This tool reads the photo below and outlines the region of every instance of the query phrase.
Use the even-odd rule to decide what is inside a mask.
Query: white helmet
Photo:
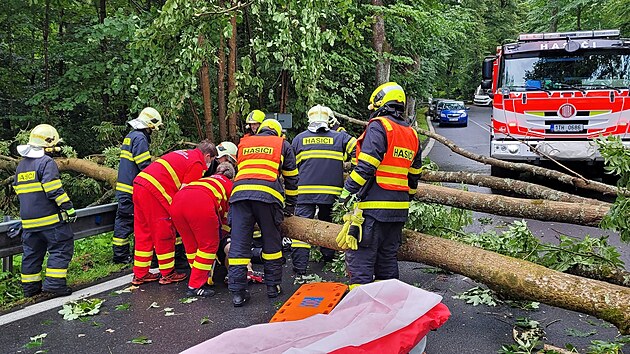
[[[233,160],[234,161],[231,162],[236,163],[237,159],[237,154],[238,150],[237,146],[233,143],[228,141],[224,141],[217,145],[218,156],[216,157],[219,158],[225,156],[227,156]]]
[[[328,123],[331,128],[337,124],[339,124],[339,122],[336,118],[332,109],[328,108],[329,110],[329,116]]]
[[[147,107],[142,110],[137,118],[130,121],[127,123],[134,129],[145,129],[158,130],[163,124],[161,116],[159,112],[155,109],[151,107]]]
[[[17,150],[20,155],[24,157],[37,158],[44,156],[45,152],[53,148],[57,151],[62,150],[57,145],[63,141],[59,136],[58,132],[53,126],[46,124],[40,124],[33,128],[29,136],[29,140],[27,145],[21,145],[17,146]]]
[[[317,129],[323,128],[328,129],[329,113],[331,111],[328,107],[320,105],[316,105],[311,108],[308,113],[309,130],[314,131],[319,130]]]

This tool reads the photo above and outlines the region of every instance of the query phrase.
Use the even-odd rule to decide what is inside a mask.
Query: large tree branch
[[[492,214],[548,221],[552,221],[597,227],[610,208],[607,204],[596,205],[561,202],[536,199],[525,199],[496,195],[472,192],[428,184],[419,184],[415,198],[420,201],[445,205]]]
[[[450,140],[436,133],[420,128],[416,128],[419,133],[434,139],[445,145],[454,152],[467,158],[486,164],[515,171],[527,172],[544,177],[557,180],[563,183],[587,190],[592,190],[607,195],[614,195],[620,193],[630,197],[630,192],[626,189],[621,190],[614,186],[591,180],[587,180],[557,171],[537,166],[524,163],[514,163],[500,160],[490,157],[470,152],[460,147]],[[365,126],[367,122],[349,117],[338,112],[334,112],[336,116],[346,120],[352,123]]]
[[[399,251],[398,260],[419,262],[464,275],[482,283],[499,292],[518,298],[539,301],[549,305],[593,315],[614,324],[624,334],[630,334],[630,288],[615,285],[559,272],[529,262],[508,257],[454,241],[407,230],[404,230],[404,241]],[[341,229],[339,225],[297,217],[289,217],[282,223],[281,228],[283,236],[300,240],[311,244],[339,250],[335,239]]]
[[[592,205],[608,205],[610,204],[597,200],[578,196],[562,192],[536,184],[507,178],[501,178],[485,175],[467,172],[424,171],[421,175],[421,180],[428,182],[442,182],[461,183],[480,186],[500,190],[512,192],[532,198],[566,202],[591,204]]]

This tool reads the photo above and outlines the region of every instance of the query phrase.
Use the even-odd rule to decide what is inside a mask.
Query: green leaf
[[[183,304],[189,304],[198,300],[198,298],[196,297],[185,297],[187,298],[183,298],[179,299],[179,302]]]
[[[204,325],[212,322],[209,318],[209,316],[206,316],[202,318],[200,322],[201,325]]]
[[[143,345],[151,344],[153,342],[148,337],[144,336],[138,336],[140,337],[133,338],[130,342],[134,344],[138,344]]]
[[[587,332],[585,332],[572,328],[565,328],[565,333],[570,336],[577,337],[586,337],[594,335],[598,333],[597,330],[591,330]]]
[[[124,304],[117,305],[115,308],[115,310],[120,311],[125,311],[129,309],[131,304],[129,303],[122,303]]]

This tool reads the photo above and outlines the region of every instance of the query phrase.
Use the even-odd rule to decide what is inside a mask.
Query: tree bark
[[[608,203],[593,199],[578,196],[562,192],[536,184],[507,178],[501,178],[473,173],[464,172],[426,171],[421,174],[421,180],[428,182],[439,182],[462,183],[490,188],[500,190],[512,192],[532,198],[573,203],[581,203],[593,205],[605,205],[610,206]]]
[[[599,205],[580,204],[534,199],[523,199],[496,195],[471,192],[427,184],[419,184],[417,192],[415,196],[417,200],[429,203],[434,203],[498,215],[575,224],[589,226],[598,226],[602,219],[611,208],[605,204]]]
[[[390,60],[385,58],[383,54],[386,50],[388,46],[386,40],[385,27],[383,15],[377,12],[374,16],[374,22],[372,26],[373,32],[373,47],[377,54],[375,71],[376,77],[376,86],[378,86],[389,81],[390,71]],[[383,7],[383,0],[372,0],[372,5],[374,6]]]
[[[228,137],[228,131],[226,117],[226,106],[225,83],[225,67],[226,63],[225,52],[225,40],[221,31],[219,35],[219,46],[217,55],[218,59],[217,82],[217,103],[218,111],[219,133],[219,137],[221,141],[226,141]],[[220,1],[220,7],[223,8],[223,1]]]
[[[64,10],[62,7],[60,10],[60,16],[58,30],[58,41],[61,47],[63,45],[64,29]],[[58,73],[59,77],[63,76],[64,72],[64,63],[63,56],[61,56],[59,60],[58,67]]]
[[[228,95],[235,91],[236,87],[236,76],[235,78],[237,61],[237,13],[235,10],[230,20],[232,28],[232,33],[229,42],[228,76]],[[237,137],[237,117],[238,113],[236,108],[234,108],[233,112],[230,113],[228,121],[228,135],[230,141],[236,141]],[[232,5],[236,5],[236,2],[233,0]]]
[[[195,124],[197,131],[199,140],[202,140],[204,135],[202,131],[201,123],[193,102],[191,97],[188,97],[189,106],[191,110]]]
[[[211,96],[210,90],[209,67],[207,60],[204,59],[202,65],[200,72],[201,80],[204,112],[205,132],[205,136],[207,140],[214,141],[213,128],[213,122]],[[200,34],[198,37],[198,45],[201,47],[204,43],[204,35]]]
[[[514,163],[500,160],[490,157],[473,153],[466,150],[460,147],[450,140],[438,134],[419,128],[417,128],[419,133],[434,139],[443,144],[456,153],[470,159],[486,164],[514,171],[518,171],[527,172],[550,179],[553,179],[569,185],[588,190],[596,191],[605,195],[612,195],[621,194],[626,196],[630,196],[630,192],[626,189],[618,189],[617,187],[595,181],[572,176],[558,171],[548,169],[538,166],[522,163]],[[366,126],[367,122],[349,117],[336,111],[334,115],[355,124]]]
[[[289,71],[285,69],[284,68],[281,72],[281,88],[279,108],[279,113],[285,113],[286,111],[287,104],[289,91]]]
[[[630,334],[630,288],[615,285],[559,272],[529,262],[508,257],[454,241],[407,230],[403,230],[404,240],[398,254],[398,260],[417,262],[437,267],[466,276],[478,281],[503,294],[525,300],[534,300],[553,306],[589,314],[610,322],[618,328],[622,334]],[[339,250],[335,239],[342,227],[338,225],[294,216],[286,219],[280,226],[283,236],[300,240],[311,244]]]
[[[50,17],[50,0],[45,0],[45,10],[43,28],[42,36],[43,38],[44,62],[44,74],[45,88],[48,89],[50,88],[50,80],[49,57],[49,49]],[[47,114],[49,110],[46,108]]]
[[[103,166],[88,160],[75,158],[55,158],[55,159],[60,171],[71,171],[79,173],[96,180],[107,182],[112,188],[115,188],[118,174],[116,170],[105,166]]]

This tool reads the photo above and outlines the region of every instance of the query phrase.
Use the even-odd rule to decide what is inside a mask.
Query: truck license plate
[[[585,125],[581,124],[552,124],[551,127],[551,131],[554,132],[579,132],[583,131]]]

